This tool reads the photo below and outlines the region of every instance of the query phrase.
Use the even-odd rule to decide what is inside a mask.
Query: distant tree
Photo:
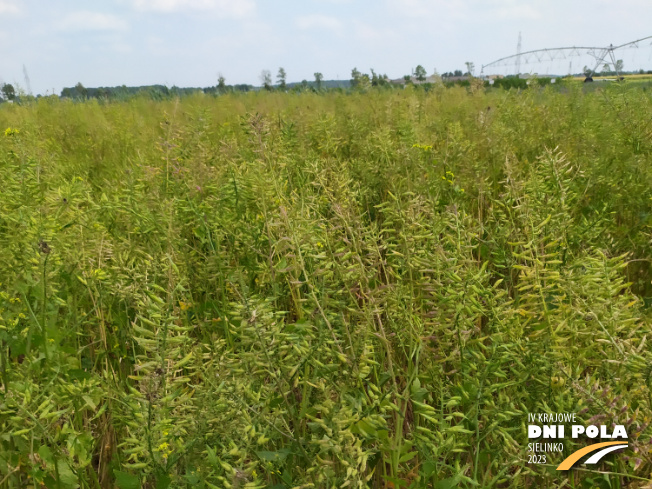
[[[86,99],[88,95],[88,91],[81,82],[78,82],[75,86],[76,95]]]
[[[619,74],[623,72],[624,70],[624,63],[622,59],[618,59],[620,60],[617,60],[614,67],[615,69]]]
[[[360,78],[360,82],[358,86],[358,88],[364,91],[368,90],[371,86],[371,80],[368,74],[363,74]]]
[[[371,85],[372,87],[376,87],[380,85],[381,83],[382,78],[376,74],[372,67],[371,72]]]
[[[14,100],[15,98],[15,90],[12,84],[3,84],[2,88],[0,90],[2,93],[4,98],[8,100]]]
[[[307,80],[303,79],[301,83],[301,86],[303,90],[307,90],[309,88],[309,84]]]
[[[321,90],[322,85],[323,75],[322,73],[316,72],[315,74],[314,72],[315,82],[317,90]]]
[[[608,73],[610,70],[610,65],[608,63],[604,63],[601,71],[603,72],[601,73]]]
[[[587,77],[588,77],[592,74],[592,70],[587,66],[585,65],[582,71],[583,74]]]
[[[412,82],[412,76],[410,75],[404,75],[403,79],[404,79],[405,84],[411,84]]]
[[[267,90],[270,91],[272,90],[272,83],[271,74],[269,70],[262,70],[260,77],[262,86]]]
[[[374,70],[372,69],[370,70],[372,75],[371,80],[371,86],[374,87],[381,86],[385,86],[389,84],[389,82],[388,78],[386,74],[380,75],[376,74]]]
[[[227,87],[225,82],[225,78],[221,73],[219,74],[218,75],[218,79],[217,90],[221,93],[227,92],[226,91]]]
[[[415,69],[414,72],[415,78],[420,82],[424,82],[426,79],[426,74],[427,74],[425,69],[422,65],[418,65]]]
[[[351,86],[356,89],[359,85],[361,80],[362,75],[360,71],[355,68],[354,68],[351,73]]]
[[[457,76],[463,76],[463,74],[462,70],[455,70],[453,74],[453,76],[459,77]]]
[[[285,91],[287,87],[286,82],[286,71],[281,66],[278,71],[277,77],[277,81],[280,90]]]
[[[474,76],[474,74],[475,66],[473,62],[465,62],[465,63],[467,70],[468,75],[473,76]]]
[[[371,87],[371,80],[369,75],[362,73],[355,68],[352,71],[351,87],[357,89],[365,91]]]

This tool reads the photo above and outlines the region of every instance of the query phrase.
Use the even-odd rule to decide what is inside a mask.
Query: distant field
[[[464,87],[333,93],[256,93],[103,103],[52,99],[0,107],[0,488],[438,488],[650,488],[652,469],[652,266],[652,91],[611,84],[585,94],[581,85],[506,91]],[[528,413],[575,413],[581,424],[625,425],[629,437],[626,451],[566,472],[554,470],[566,456],[595,439],[566,440],[563,453],[548,453],[544,464],[528,463]]]
[[[652,74],[627,74],[622,76],[627,80],[652,80]],[[613,79],[614,81],[617,77],[615,75],[609,76],[602,76],[598,74],[593,76],[593,80]],[[574,77],[575,80],[583,81],[585,79],[584,75],[579,77]]]

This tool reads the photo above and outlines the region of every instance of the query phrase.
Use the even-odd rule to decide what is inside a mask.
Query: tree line
[[[350,80],[325,80],[322,72],[315,72],[311,81],[305,79],[300,82],[288,83],[286,70],[280,66],[274,80],[270,70],[262,70],[260,77],[260,86],[245,84],[228,85],[223,75],[219,73],[216,85],[202,88],[195,87],[185,88],[156,85],[133,87],[122,86],[110,87],[86,88],[81,82],[72,87],[66,87],[61,92],[61,97],[74,99],[87,98],[122,98],[132,96],[136,94],[146,94],[155,99],[173,96],[181,96],[201,92],[206,94],[217,95],[235,92],[245,92],[258,90],[273,91],[291,91],[295,92],[306,91],[319,91],[327,89],[364,89],[372,87],[390,87],[396,80],[392,81],[386,74],[376,73],[374,69],[370,69],[370,74],[363,73],[356,68],[352,70]],[[416,82],[424,83],[428,75],[423,65],[418,65],[411,74],[402,78],[400,84]],[[448,76],[460,77],[470,72],[465,73],[460,70],[442,75],[443,80]],[[472,70],[472,63],[466,64]]]
[[[442,83],[447,86],[456,85],[467,86],[475,75],[475,63],[465,62],[466,70],[460,69],[439,74],[435,68],[430,76],[422,65],[417,65],[411,72],[396,80],[392,80],[385,74],[378,73],[372,68],[369,73],[364,73],[356,68],[352,68],[350,80],[325,80],[322,72],[315,72],[311,81],[305,79],[300,82],[288,83],[287,73],[283,66],[279,68],[273,81],[271,70],[263,70],[260,75],[260,86],[245,84],[227,84],[225,77],[219,73],[216,85],[202,88],[155,85],[132,87],[126,86],[87,88],[81,82],[72,87],[63,88],[59,97],[73,99],[123,99],[138,95],[146,95],[156,100],[199,93],[214,95],[261,90],[270,91],[292,92],[332,90],[365,90],[373,88],[392,88],[412,84],[421,86],[427,90],[434,83]],[[492,85],[497,88],[526,88],[528,83],[516,75],[510,75],[504,78],[494,79]],[[0,89],[0,102],[18,100],[25,95],[11,84],[1,84]],[[606,63],[599,74],[606,75],[624,74],[623,60],[618,60],[613,67]],[[536,84],[545,84],[550,81],[542,78]],[[586,66],[582,72],[591,73],[590,69]],[[637,73],[646,73],[643,69]]]

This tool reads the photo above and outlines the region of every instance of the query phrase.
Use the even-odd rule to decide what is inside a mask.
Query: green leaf
[[[217,455],[216,450],[212,448],[208,445],[206,445],[207,453],[207,458],[209,462],[210,463],[214,466],[217,466],[219,461]]]
[[[419,452],[414,451],[413,452],[409,452],[400,457],[399,462],[399,463],[403,463],[408,461],[415,457],[418,453]]]
[[[82,397],[86,402],[86,403],[92,410],[96,410],[97,406],[96,404],[91,397],[87,395],[83,395]]]
[[[161,473],[157,475],[156,485],[156,489],[168,489],[171,483],[171,479],[169,475],[164,473]]]
[[[71,469],[66,460],[61,459],[57,461],[57,465],[59,480],[62,488],[69,489],[75,489],[79,487],[79,485],[77,481],[77,477]]]
[[[431,460],[429,460],[424,462],[422,468],[421,475],[424,479],[428,479],[429,478],[434,474],[437,469],[437,463]]]
[[[47,463],[48,464],[52,464],[54,461],[52,452],[48,446],[44,445],[38,449],[38,453],[41,459]]]
[[[284,449],[277,451],[256,451],[257,456],[263,460],[271,462],[281,462],[285,460],[290,453],[290,449]]]
[[[116,478],[116,484],[119,489],[140,489],[140,482],[139,478],[131,474],[117,470],[114,470],[114,474]]]
[[[440,481],[435,484],[435,489],[452,489],[457,487],[461,479],[462,478],[458,475],[457,475],[450,478],[446,479]]]

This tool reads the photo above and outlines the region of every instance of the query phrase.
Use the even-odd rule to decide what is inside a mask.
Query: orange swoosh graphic
[[[587,454],[595,451],[602,448],[614,445],[621,445],[627,443],[624,441],[617,442],[604,442],[590,445],[579,450],[575,452],[568,457],[558,466],[556,470],[567,470],[571,468],[580,458]]]

